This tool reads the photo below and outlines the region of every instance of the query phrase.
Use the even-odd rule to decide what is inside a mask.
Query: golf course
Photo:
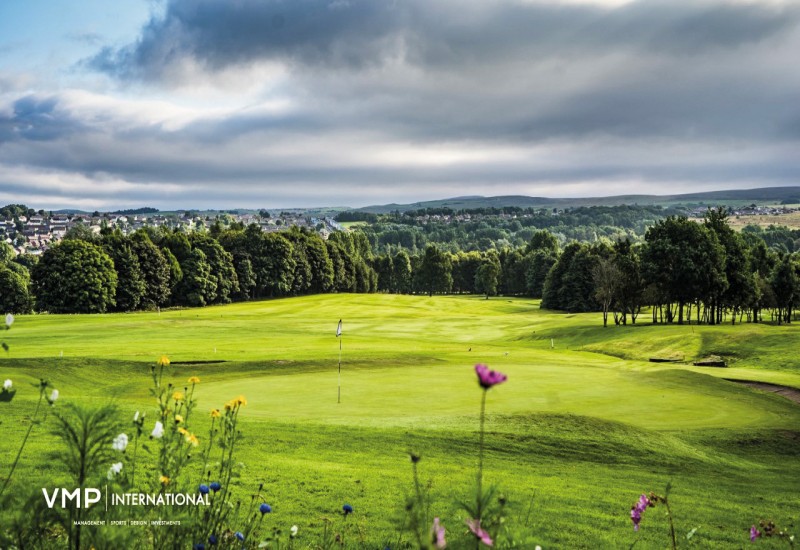
[[[800,535],[800,403],[731,381],[757,381],[800,389],[800,326],[792,324],[652,325],[646,312],[635,325],[602,327],[601,314],[566,314],[539,309],[539,300],[458,296],[334,294],[249,302],[201,308],[97,315],[21,315],[0,338],[10,349],[0,354],[0,379],[12,379],[17,392],[12,402],[0,402],[0,473],[6,474],[28,429],[39,394],[35,386],[43,378],[60,393],[55,409],[71,404],[116,404],[126,419],[137,411],[147,414],[146,434],[156,414],[150,367],[163,355],[170,358],[163,377],[181,389],[192,376],[197,376],[195,428],[202,445],[207,437],[211,410],[242,394],[247,401],[240,411],[239,477],[233,481],[244,496],[261,484],[273,511],[265,522],[284,530],[298,525],[294,548],[317,548],[328,519],[340,523],[342,504],[351,504],[347,548],[403,548],[410,535],[401,532],[407,496],[414,490],[410,452],[421,457],[418,474],[430,493],[432,512],[447,530],[448,548],[475,547],[459,502],[473,498],[478,443],[481,394],[473,365],[483,363],[509,377],[486,393],[484,484],[495,486],[506,503],[505,533],[498,546],[522,548],[669,548],[670,533],[663,507],[648,509],[635,533],[630,508],[642,493],[662,493],[670,482],[669,502],[680,548],[741,548],[750,545],[749,528],[763,518]],[[52,485],[67,475],[54,458],[62,451],[47,418],[33,430],[12,484],[38,491],[43,477]],[[693,367],[691,361],[713,355],[726,359],[728,368]],[[788,541],[775,537],[756,540],[761,548],[786,547]],[[678,363],[652,363],[649,358],[678,358]],[[337,401],[341,342],[341,403]],[[335,337],[338,319],[343,319],[342,337]]]

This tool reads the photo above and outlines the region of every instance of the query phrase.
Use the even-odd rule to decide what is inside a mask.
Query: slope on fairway
[[[696,542],[703,547],[739,547],[750,523],[765,515],[783,522],[797,506],[800,489],[800,407],[788,400],[717,379],[722,375],[800,385],[791,353],[800,343],[800,333],[794,326],[674,327],[649,325],[601,328],[598,314],[568,315],[540,310],[537,301],[504,298],[329,295],[236,304],[192,310],[88,316],[21,316],[3,338],[12,348],[0,365],[0,378],[13,378],[19,392],[11,407],[3,406],[0,472],[10,464],[37,398],[26,384],[46,377],[62,391],[60,403],[118,403],[126,415],[141,408],[151,419],[150,366],[163,353],[174,361],[166,376],[178,387],[195,374],[202,379],[195,393],[203,412],[241,393],[249,400],[242,412],[243,439],[238,459],[245,465],[239,487],[247,488],[266,482],[277,522],[320,534],[320,516],[330,516],[344,498],[355,506],[370,547],[385,547],[398,522],[409,470],[406,453],[411,446],[423,453],[424,475],[434,479],[434,504],[447,522],[453,548],[464,540],[463,521],[453,499],[466,497],[472,482],[480,392],[471,366],[480,361],[508,374],[510,380],[488,392],[487,480],[507,489],[517,507],[535,498],[534,515],[515,507],[513,522],[543,547],[627,548],[633,540],[627,509],[640,491],[661,489],[668,479],[675,482],[675,512],[685,529],[700,526]],[[20,480],[62,477],[52,437],[38,431],[17,474]],[[703,369],[645,362],[656,352],[702,353],[724,348],[737,361],[732,369]],[[637,548],[664,548],[663,520],[650,515]],[[344,319],[342,404],[336,404],[338,345],[334,333],[339,317]],[[209,419],[204,413],[193,420],[197,434],[207,433]]]

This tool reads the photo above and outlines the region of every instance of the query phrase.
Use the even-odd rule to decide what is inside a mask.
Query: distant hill
[[[397,210],[401,211],[448,207],[455,210],[491,207],[516,206],[523,208],[563,208],[583,206],[610,206],[626,204],[674,206],[683,205],[687,206],[720,205],[739,206],[752,203],[765,204],[800,203],[800,186],[792,187],[773,187],[716,191],[674,195],[622,195],[606,197],[562,198],[533,197],[516,195],[487,197],[479,196],[468,196],[403,204],[395,203],[362,207],[360,211],[379,214],[387,213]]]

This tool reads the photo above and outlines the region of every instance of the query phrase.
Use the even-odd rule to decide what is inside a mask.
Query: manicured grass
[[[760,380],[800,387],[800,372],[795,356],[800,340],[800,328],[791,325],[651,326],[644,314],[636,326],[602,328],[599,314],[568,315],[540,310],[537,301],[503,298],[328,295],[165,312],[87,316],[22,316],[3,337],[12,350],[0,363],[0,378],[13,378],[19,392],[12,403],[1,403],[0,474],[8,470],[35,404],[35,390],[24,385],[45,377],[61,390],[62,401],[117,402],[126,414],[152,407],[148,395],[150,364],[163,353],[174,361],[169,374],[177,386],[194,374],[203,379],[195,392],[203,412],[243,393],[249,402],[242,412],[242,492],[264,482],[275,511],[270,520],[286,528],[295,523],[301,527],[300,547],[311,547],[325,517],[333,517],[344,501],[355,506],[351,536],[376,549],[395,544],[405,496],[411,489],[408,449],[422,453],[422,476],[431,479],[436,511],[443,519],[453,548],[468,541],[457,499],[468,499],[477,455],[478,408],[480,396],[472,366],[481,361],[508,374],[508,382],[489,391],[488,402],[486,478],[507,493],[518,547],[605,548],[628,547],[635,539],[627,512],[640,493],[673,483],[673,510],[681,533],[700,527],[691,543],[699,547],[740,547],[748,543],[746,530],[761,517],[770,517],[783,526],[795,526],[800,505],[800,406],[785,399],[724,381],[720,377]],[[14,483],[63,476],[51,459],[58,450],[44,428],[37,430]],[[687,360],[713,353],[727,357],[734,368],[710,369],[647,362],[648,357],[683,355]],[[637,548],[666,548],[666,519],[657,511],[647,512]],[[339,318],[344,319],[342,404],[336,404],[338,345],[334,332]],[[204,416],[195,432],[203,435],[208,419]]]

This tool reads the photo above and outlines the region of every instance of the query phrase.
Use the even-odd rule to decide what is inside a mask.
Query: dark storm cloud
[[[58,100],[56,96],[39,97],[34,95],[26,95],[13,102],[10,114],[5,115],[0,111],[0,146],[3,142],[22,141],[47,141],[56,140],[85,129],[85,125],[81,121],[75,120],[66,114],[57,112]]]
[[[732,48],[766,39],[797,25],[798,7],[724,3],[643,1],[612,9],[589,5],[538,4],[510,1],[488,2],[481,0],[400,0],[396,1],[352,0],[242,0],[230,3],[213,0],[171,0],[164,14],[149,21],[136,43],[120,49],[107,48],[91,61],[95,67],[119,75],[152,79],[167,78],[173,63],[189,57],[211,70],[268,59],[287,61],[301,65],[352,68],[379,65],[400,55],[412,65],[453,68],[474,63],[499,62],[531,56],[567,56],[629,50],[689,55],[718,48]]]

